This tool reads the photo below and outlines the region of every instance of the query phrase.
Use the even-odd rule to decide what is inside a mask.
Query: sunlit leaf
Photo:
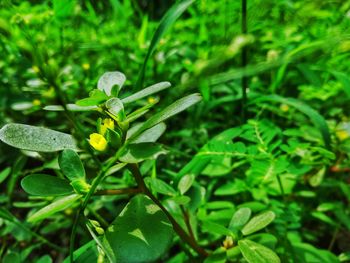
[[[2,127],[0,131],[0,140],[16,148],[33,151],[44,152],[52,152],[59,151],[65,149],[77,149],[76,143],[74,139],[71,135],[49,129],[41,127],[30,126],[30,125],[11,123],[13,124],[8,124]]]

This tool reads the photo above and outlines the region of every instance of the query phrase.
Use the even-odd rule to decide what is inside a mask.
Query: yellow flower
[[[36,99],[35,98],[32,102],[32,103],[34,106],[38,106],[42,104],[41,103],[40,100]]]
[[[336,135],[340,141],[343,141],[349,138],[350,137],[349,133],[345,130],[341,129],[342,130],[337,130],[336,133]]]
[[[85,70],[89,70],[90,68],[90,64],[88,63],[84,63],[83,65],[82,63],[82,68]]]
[[[96,133],[92,133],[91,135],[90,133],[90,138],[89,142],[92,147],[96,150],[99,151],[104,151],[107,147],[107,142],[105,138],[100,134]]]
[[[289,106],[286,104],[281,104],[280,107],[281,111],[286,112],[289,110]]]
[[[34,73],[39,73],[40,71],[39,67],[34,65],[33,67],[32,65],[32,69]]]
[[[107,129],[115,130],[114,129],[114,121],[112,119],[108,118],[107,118],[103,120],[103,123],[100,128],[100,133],[101,135],[105,135],[106,131],[107,133]]]
[[[153,104],[157,102],[157,99],[153,97],[149,97],[148,99],[148,103],[149,103]]]

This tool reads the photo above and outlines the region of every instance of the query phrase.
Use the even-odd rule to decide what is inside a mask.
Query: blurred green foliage
[[[160,99],[155,108],[156,112],[188,92],[201,92],[203,102],[167,122],[167,131],[159,141],[166,144],[167,155],[143,162],[140,167],[142,174],[148,176],[147,185],[182,225],[190,223],[199,245],[212,252],[205,262],[244,262],[234,249],[240,247],[245,260],[249,261],[250,248],[261,244],[277,253],[282,262],[349,262],[350,258],[350,58],[350,0],[248,0],[247,19],[248,34],[241,35],[241,1],[222,0],[218,1],[196,0],[161,38],[145,68],[144,87],[163,81],[171,82],[173,87],[157,96],[136,102],[126,109],[127,113]],[[124,97],[133,93],[153,35],[165,13],[177,1],[147,1],[125,0],[95,1],[79,0],[21,1],[1,0],[0,5],[0,125],[19,123],[41,126],[68,133],[84,141],[64,112],[44,111],[44,106],[74,103],[88,96],[89,92],[96,88],[99,77],[106,71],[121,71],[128,77],[123,89]],[[0,141],[0,258],[4,262],[61,262],[69,253],[69,238],[77,204],[38,224],[27,223],[27,219],[45,205],[51,204],[54,198],[29,196],[20,188],[20,180],[26,175],[43,172],[62,177],[56,154],[14,150]],[[254,213],[271,210],[277,218],[260,234],[247,237],[243,242],[230,244],[227,231],[243,234],[230,226],[231,217],[243,208],[249,208]],[[88,208],[88,217],[96,219],[105,229],[124,208],[127,203],[127,195],[114,195],[93,199]],[[175,238],[160,262],[202,262],[202,258]],[[102,185],[103,190],[135,186],[130,171],[117,168],[114,176],[109,176]],[[86,135],[95,131],[97,113],[72,113]],[[94,178],[98,170],[87,152],[80,156],[84,163],[87,178]],[[92,238],[81,224],[78,229],[80,253]],[[247,78],[248,102],[242,103],[242,78]],[[248,53],[247,65],[242,68],[241,53],[244,48]],[[242,119],[242,104],[247,112]]]

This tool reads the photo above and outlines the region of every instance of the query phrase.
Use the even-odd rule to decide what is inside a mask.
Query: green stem
[[[106,174],[109,168],[113,166],[114,164],[119,158],[123,152],[125,148],[125,146],[120,148],[114,157],[109,160],[106,164],[107,165],[100,165],[102,166],[99,173],[93,182],[89,191],[84,198],[82,204],[77,212],[77,214],[73,224],[70,240],[70,262],[73,263],[74,261],[73,254],[76,235],[79,219],[81,215],[87,206],[91,198],[98,186],[105,177]]]
[[[146,186],[138,167],[137,164],[128,164],[128,168],[133,175],[139,187],[145,195],[147,195],[154,203],[158,205],[168,218],[172,225],[174,230],[184,242],[185,242],[200,255],[204,256],[204,257],[208,256],[208,252],[198,245],[195,240],[190,237],[185,231],[177,222],[174,218],[167,210],[162,204],[151,192]]]
[[[109,189],[96,191],[94,195],[115,195],[132,194],[136,194],[141,192],[142,191],[138,188],[127,188],[123,189]]]

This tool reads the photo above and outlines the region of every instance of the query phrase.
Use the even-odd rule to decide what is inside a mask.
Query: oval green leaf
[[[248,235],[260,230],[270,224],[275,218],[275,213],[271,211],[268,211],[254,217],[245,225],[241,231],[243,234],[244,235]]]
[[[105,91],[106,95],[110,96],[112,95],[117,96],[117,95],[122,87],[126,79],[125,75],[120,72],[117,71],[113,72],[107,72],[102,75],[99,80],[97,85],[99,90]],[[117,87],[115,91],[113,91],[113,87],[116,86],[117,84]]]
[[[231,220],[229,225],[229,229],[234,230],[234,229],[238,229],[245,225],[248,221],[251,215],[251,210],[252,209],[243,207],[244,208],[239,208],[234,214]]]
[[[244,258],[250,263],[279,263],[281,262],[277,254],[268,248],[253,241],[245,239],[237,241]]]
[[[78,154],[73,150],[71,149],[65,149],[67,150],[63,150],[59,156],[58,161],[63,174],[71,181],[78,180],[85,180],[85,171],[82,163],[80,159]]]
[[[125,151],[121,157],[120,156],[119,160],[125,163],[137,163],[142,161],[146,159],[155,159],[161,154],[166,154],[167,152],[162,146],[161,144],[153,143],[140,143],[136,144],[131,144],[126,147]]]
[[[116,262],[153,262],[163,255],[170,245],[171,243],[173,232],[172,226],[164,213],[151,199],[144,195],[137,195],[130,200],[130,201],[120,214],[107,230],[105,236],[105,242],[108,242],[113,251],[116,258]]]
[[[32,223],[40,221],[56,213],[66,209],[74,204],[74,202],[81,198],[81,196],[76,194],[72,194],[72,195],[57,199],[50,204],[44,207],[29,217],[27,221]]]
[[[161,82],[151,86],[141,90],[142,91],[137,92],[132,95],[125,98],[121,100],[124,104],[130,103],[145,97],[150,95],[161,91],[170,87],[172,85],[168,82]]]
[[[76,143],[74,139],[71,135],[49,129],[41,127],[30,126],[30,125],[11,123],[13,124],[8,124],[2,127],[0,131],[0,140],[9,145],[13,147],[25,150],[41,152],[52,152],[59,151],[65,149],[77,149]]]
[[[25,192],[31,195],[46,196],[59,196],[71,194],[73,192],[73,188],[71,186],[68,181],[61,179],[57,177],[44,174],[31,174],[22,179],[21,185]]]
[[[163,110],[157,113],[151,117],[145,122],[143,124],[128,140],[132,140],[137,137],[144,131],[173,116],[185,110],[193,105],[197,103],[201,100],[201,98],[200,94],[196,93],[195,93],[182,98],[176,101],[167,107]]]

